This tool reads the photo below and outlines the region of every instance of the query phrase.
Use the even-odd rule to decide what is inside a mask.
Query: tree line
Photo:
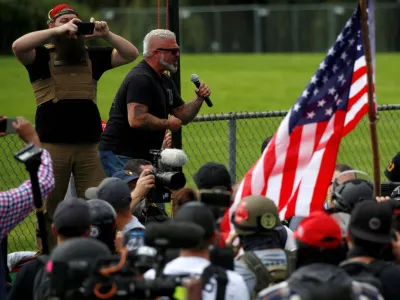
[[[0,25],[3,29],[0,41],[0,54],[11,54],[11,45],[14,40],[25,33],[41,29],[47,28],[47,15],[50,9],[57,3],[61,3],[64,1],[44,0],[0,0]],[[65,1],[73,6],[83,15],[87,15],[99,17],[99,11],[103,8],[112,7],[141,8],[156,7],[159,1],[161,6],[164,6],[167,0],[105,0],[100,1],[96,0],[71,0],[73,1]],[[201,6],[218,5],[263,4],[272,5],[276,4],[285,5],[299,4],[346,3],[357,3],[356,0],[179,0],[180,6]],[[384,0],[388,3],[397,3],[399,0]]]

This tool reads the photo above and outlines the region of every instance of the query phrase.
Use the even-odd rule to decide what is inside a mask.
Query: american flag
[[[355,128],[357,124],[368,111],[367,92],[367,71],[361,29],[360,9],[358,8],[348,21],[324,59],[297,101],[285,117],[271,141],[264,151],[261,157],[246,174],[238,189],[234,203],[230,209],[230,216],[234,212],[241,199],[250,195],[262,195],[274,200],[278,208],[282,219],[295,215],[306,216],[313,211],[322,209],[334,170],[340,142],[345,135]]]

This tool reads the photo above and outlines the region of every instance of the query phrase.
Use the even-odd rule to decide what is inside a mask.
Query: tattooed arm
[[[203,101],[204,101],[202,97],[197,97],[194,101],[187,103],[184,104],[172,110],[173,115],[181,120],[183,125],[186,125],[195,118],[199,111],[202,105]]]
[[[131,128],[136,128],[156,131],[161,130],[165,130],[170,128],[170,121],[166,119],[160,119],[148,113],[148,107],[142,104],[136,103],[128,103],[128,121]]]

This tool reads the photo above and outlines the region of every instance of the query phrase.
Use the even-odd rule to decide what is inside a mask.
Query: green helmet
[[[278,210],[274,202],[266,197],[260,196],[249,196],[242,199],[235,212],[233,216],[233,222],[236,232],[240,235],[249,235],[266,232],[270,232],[272,230],[277,226],[281,225],[279,217]]]

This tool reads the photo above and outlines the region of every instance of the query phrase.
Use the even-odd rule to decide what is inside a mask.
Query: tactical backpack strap
[[[298,251],[294,251],[284,250],[285,252],[287,263],[287,275],[288,277],[294,272],[296,268],[297,252]]]
[[[35,300],[39,300],[43,298],[43,294],[45,293],[45,289],[47,286],[43,284],[46,280],[45,279],[46,274],[45,271],[45,266],[50,256],[48,255],[42,255],[37,257],[38,261],[41,262],[41,267],[37,273],[34,279],[33,290],[33,299]]]
[[[269,271],[262,262],[255,254],[253,251],[246,251],[240,258],[245,264],[250,271],[253,272],[256,278],[257,283],[255,288],[256,292],[260,291],[265,288],[269,286],[270,284],[274,282],[274,280]]]
[[[339,267],[341,268],[356,281],[359,282],[366,283],[373,286],[378,289],[382,294],[383,290],[383,286],[379,278],[379,272],[388,264],[380,265],[376,265],[376,269],[374,270],[375,265],[368,264],[358,261],[345,261],[340,263]],[[358,266],[362,270],[358,269],[358,273],[354,274],[351,272],[349,272],[349,267],[351,271],[351,266]]]
[[[393,263],[381,260],[375,260],[368,264],[368,267],[371,272],[375,277],[380,278],[380,275],[383,270],[387,267],[391,266],[392,264]]]
[[[279,236],[280,244],[282,249],[285,249],[286,244],[288,237],[288,233],[286,228],[287,227],[283,225],[279,231]]]
[[[217,287],[216,300],[223,300],[225,299],[226,287],[228,283],[228,279],[226,271],[222,268],[214,265],[209,265],[203,272],[202,277],[203,285],[203,289],[204,289],[206,285],[214,275],[217,282]]]

